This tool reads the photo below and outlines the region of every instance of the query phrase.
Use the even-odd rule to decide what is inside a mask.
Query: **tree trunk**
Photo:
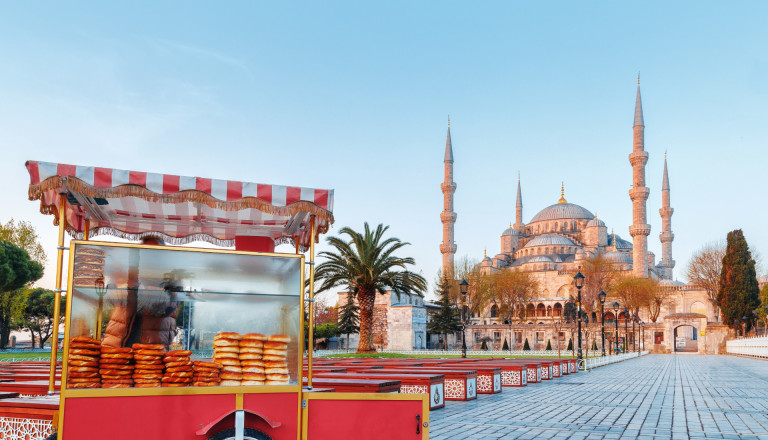
[[[359,341],[357,353],[375,353],[376,351],[373,345],[372,340],[373,311],[375,299],[375,291],[366,291],[360,290],[357,295],[360,310],[359,333]]]
[[[36,340],[34,331],[30,330],[31,338],[31,343],[32,341],[31,347],[34,348],[36,347]]]

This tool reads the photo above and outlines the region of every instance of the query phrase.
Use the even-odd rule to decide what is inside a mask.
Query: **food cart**
[[[31,161],[25,163],[30,175],[29,199],[39,200],[42,214],[53,214],[58,231],[56,294],[66,294],[59,411],[53,416],[58,440],[159,438],[184,440],[203,439],[318,439],[347,438],[428,439],[429,422],[428,395],[320,392],[312,387],[312,352],[307,353],[308,369],[304,372],[304,303],[309,302],[309,344],[311,348],[314,286],[314,245],[332,223],[333,191]],[[57,345],[52,343],[49,394],[55,395]],[[134,241],[146,240],[143,244],[92,241],[93,237],[107,235]],[[196,240],[215,244],[218,248],[181,247]],[[275,253],[275,244],[292,243],[292,253]],[[64,257],[69,261],[66,282],[62,283]],[[58,297],[53,312],[58,323],[60,314]],[[65,232],[73,238],[65,248]]]

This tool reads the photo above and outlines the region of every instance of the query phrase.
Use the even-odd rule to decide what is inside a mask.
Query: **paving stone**
[[[713,438],[747,438],[768,439],[768,361],[727,356],[680,355],[649,355],[596,369],[520,388],[505,388],[501,394],[478,396],[477,400],[469,402],[446,402],[446,408],[431,412],[430,438],[437,440],[498,438],[507,439],[598,439],[631,438],[644,439]]]

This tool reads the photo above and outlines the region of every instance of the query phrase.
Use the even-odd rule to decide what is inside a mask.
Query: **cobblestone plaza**
[[[431,440],[462,439],[662,439],[667,438],[768,439],[768,361],[730,356],[680,355],[650,355],[593,370],[521,388],[505,388],[501,394],[479,396],[478,400],[467,402],[446,402],[445,409],[431,412]]]

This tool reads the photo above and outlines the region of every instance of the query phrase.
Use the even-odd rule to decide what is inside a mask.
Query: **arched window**
[[[562,316],[563,307],[562,306],[560,303],[556,303],[553,308],[553,316],[558,317]]]
[[[536,316],[539,317],[545,317],[546,315],[546,309],[544,305],[540,303],[537,307],[537,311]]]
[[[612,323],[615,319],[615,314],[614,316],[613,312],[606,312],[605,315],[605,320],[606,322],[610,322]]]
[[[491,308],[490,313],[490,317],[493,318],[497,318],[498,316],[498,309],[497,305],[493,305]]]
[[[529,303],[526,307],[526,317],[535,317],[535,306],[531,303]]]
[[[558,222],[554,222],[554,224],[553,231],[557,231],[559,227],[559,223]]]

